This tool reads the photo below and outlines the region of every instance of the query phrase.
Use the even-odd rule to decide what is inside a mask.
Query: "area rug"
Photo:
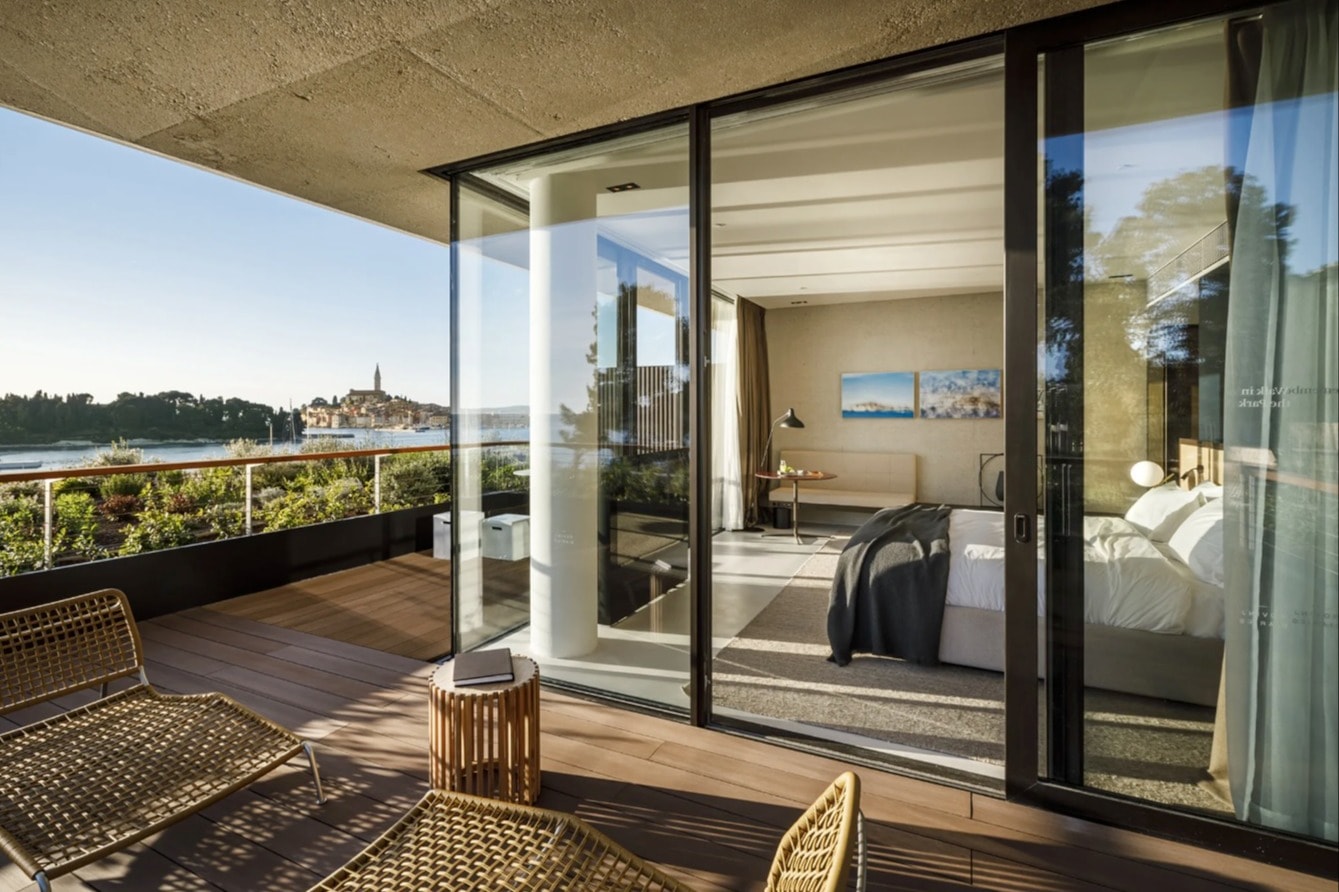
[[[713,698],[715,706],[856,734],[881,741],[996,765],[1003,765],[1003,674],[949,665],[926,667],[882,657],[858,656],[845,668],[827,661],[826,616],[829,593],[843,539],[833,539],[805,563],[771,603],[720,652],[714,665]],[[1229,807],[1205,788],[1213,727],[1213,709],[1089,688],[1085,701],[1085,784],[1142,799],[1222,813]]]

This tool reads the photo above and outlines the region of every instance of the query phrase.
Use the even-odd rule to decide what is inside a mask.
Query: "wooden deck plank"
[[[209,607],[178,614],[201,623],[276,642],[283,646],[296,646],[319,652],[353,664],[373,666],[395,672],[429,674],[430,668],[424,666],[424,661],[311,634],[234,615]]]
[[[76,874],[89,888],[105,892],[126,892],[138,889],[174,892],[221,892],[220,888],[185,866],[178,864],[144,843],[139,843],[79,869]]]
[[[433,665],[203,607],[142,624],[150,679],[167,691],[217,690],[314,739],[330,799],[318,808],[303,760],[293,760],[245,789],[143,843],[87,867],[56,888],[114,890],[303,889],[376,836],[419,799],[427,784],[427,681]],[[680,721],[617,708],[546,688],[541,692],[543,783],[539,804],[577,813],[622,843],[701,890],[759,890],[780,835],[822,787],[846,766],[838,760],[776,746],[764,740],[691,727]],[[861,768],[872,889],[1108,890],[1187,889],[1332,890],[1333,882],[1113,828],[1102,827],[978,794]],[[20,713],[23,719],[55,714],[82,700],[67,698]],[[7,864],[0,866],[0,892],[32,885]]]
[[[450,563],[421,554],[409,554],[350,570],[298,582],[211,605],[213,611],[386,651],[417,659],[430,659],[449,651],[451,638]]]

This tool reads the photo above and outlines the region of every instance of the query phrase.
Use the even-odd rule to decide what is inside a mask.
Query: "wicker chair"
[[[434,789],[384,834],[343,867],[312,888],[311,892],[418,892],[422,890],[488,890],[492,892],[556,892],[560,890],[606,890],[610,892],[692,892],[689,888],[638,858],[577,817],[567,813]]]
[[[309,892],[416,892],[429,889],[501,892],[600,892],[691,892],[690,887],[671,878],[576,817],[566,813],[435,789],[367,848]],[[823,892],[844,889],[853,843],[860,849],[859,887],[863,891],[863,844],[859,824],[859,779],[848,771],[830,786],[786,834],[776,854],[766,889],[778,892]]]
[[[140,638],[124,593],[108,589],[0,616],[0,715],[95,686],[101,688],[98,700],[0,735],[0,848],[46,892],[52,880],[143,838],[245,786],[304,751],[313,773],[318,803],[325,800],[311,744],[220,694],[164,695],[153,689],[146,680]],[[138,675],[138,683],[107,696],[108,683]]]
[[[846,888],[852,851],[854,847],[857,863],[857,890],[865,890],[865,846],[862,817],[859,809],[860,789],[858,776],[848,771],[839,776],[815,801],[787,832],[781,840],[768,876],[766,892],[837,892]]]

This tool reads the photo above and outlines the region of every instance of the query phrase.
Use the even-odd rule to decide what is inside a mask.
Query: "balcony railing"
[[[0,515],[0,558],[6,558],[5,551],[23,547],[29,555],[0,560],[0,576],[54,567],[64,553],[87,560],[238,536],[428,504],[449,502],[451,446],[445,444],[247,456],[177,462],[151,462],[0,473],[0,485],[12,490],[14,484],[40,484],[38,492],[19,498],[37,499],[40,506],[40,567],[32,536],[24,536],[23,524],[4,522],[24,512],[12,509]],[[399,467],[391,502],[386,501],[386,460],[413,454],[447,454],[439,466],[425,464],[406,473]],[[298,464],[345,462],[342,476],[327,475],[322,484],[309,480],[301,487],[300,472],[287,470]],[[463,445],[495,449],[527,446],[526,441],[494,441]],[[96,535],[105,540],[119,534],[125,536],[114,553],[94,541]],[[67,518],[61,518],[62,490],[77,497]],[[322,493],[323,505],[312,509],[310,489],[323,487],[334,491]],[[84,540],[73,543],[60,541],[62,534],[77,526]],[[498,456],[498,465],[525,464],[513,456]],[[165,475],[178,475],[175,482],[152,488]],[[207,476],[212,472],[240,469],[240,480],[233,474]],[[131,534],[155,523],[160,526],[132,539]],[[89,481],[83,486],[70,486],[74,480]],[[287,499],[273,511],[264,508]],[[0,513],[7,503],[0,499]]]

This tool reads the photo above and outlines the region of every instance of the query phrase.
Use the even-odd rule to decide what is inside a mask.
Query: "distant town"
[[[300,409],[303,423],[307,429],[342,429],[443,430],[450,426],[450,408],[433,403],[420,403],[401,396],[391,396],[383,388],[379,362],[375,367],[371,389],[351,389],[342,397],[334,397],[329,401],[319,396]]]

